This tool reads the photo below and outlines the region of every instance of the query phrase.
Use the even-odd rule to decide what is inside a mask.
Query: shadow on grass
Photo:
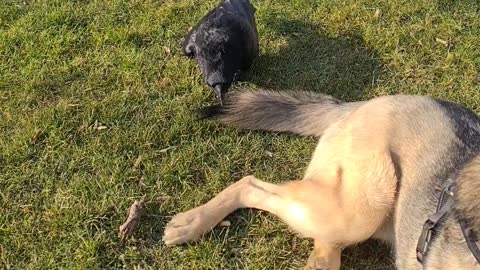
[[[433,3],[435,3],[439,11],[444,12],[452,13],[457,12],[461,8],[470,8],[476,11],[476,12],[480,12],[480,2],[476,0],[456,0],[458,1],[450,0],[437,0]]]
[[[396,269],[394,259],[391,248],[387,245],[379,241],[375,240],[368,240],[368,241],[357,246],[352,246],[345,249],[342,253],[342,269],[351,269],[388,270],[392,270]]]
[[[275,42],[280,42],[278,49],[261,53],[244,79],[266,88],[290,90],[300,90],[326,93],[347,101],[357,100],[365,97],[366,90],[373,84],[382,72],[382,65],[378,60],[378,53],[365,45],[362,37],[354,33],[342,36],[335,36],[329,35],[322,30],[321,26],[303,22],[299,20],[290,20],[272,15],[264,20],[266,34],[273,34]]]

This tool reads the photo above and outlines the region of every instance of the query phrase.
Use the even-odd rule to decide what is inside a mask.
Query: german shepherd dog
[[[228,187],[204,205],[174,216],[165,228],[163,240],[168,246],[198,239],[229,214],[239,208],[255,208],[270,212],[277,216],[303,237],[314,238],[314,248],[304,269],[340,269],[342,248],[373,238],[390,242],[394,248],[397,268],[406,270],[419,269],[480,269],[474,250],[480,233],[480,118],[473,112],[457,104],[428,97],[399,95],[378,97],[367,101],[346,103],[325,95],[302,92],[276,92],[265,90],[239,90],[228,96],[224,107],[209,108],[209,116],[223,124],[245,129],[287,132],[320,138],[303,178],[278,185],[264,182],[252,176],[247,176]],[[442,191],[449,181],[453,183],[454,195],[450,201],[451,206],[440,218],[431,218],[439,209]],[[432,230],[428,230],[428,249],[421,251],[420,260],[417,246],[429,219],[437,219]]]

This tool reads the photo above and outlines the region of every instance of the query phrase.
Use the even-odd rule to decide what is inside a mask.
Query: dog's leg
[[[239,208],[255,208],[267,211],[277,216],[287,223],[292,229],[304,236],[318,240],[308,265],[306,269],[312,269],[311,264],[317,269],[330,270],[338,270],[340,266],[340,244],[348,245],[366,240],[378,229],[387,214],[385,208],[389,208],[390,204],[382,208],[373,208],[371,203],[377,204],[385,202],[382,196],[378,197],[372,197],[368,194],[357,196],[344,188],[350,183],[339,180],[335,185],[325,182],[306,180],[289,182],[279,185],[263,182],[252,176],[247,176],[226,188],[210,201],[203,205],[183,213],[174,216],[165,228],[163,241],[168,245],[174,245],[197,239],[210,230],[226,216]],[[336,178],[341,179],[346,173],[337,170]],[[377,186],[370,185],[375,191]],[[367,173],[373,180],[373,174]]]
[[[198,239],[205,233],[212,229],[229,214],[240,208],[255,208],[267,211],[272,213],[278,215],[279,211],[285,204],[284,200],[275,193],[281,186],[264,182],[259,180],[252,176],[247,176],[226,188],[211,200],[205,204],[185,212],[177,214],[166,226],[164,233],[163,241],[168,245],[180,244],[189,241]]]
[[[278,185],[261,181],[252,176],[247,176],[226,188],[207,203],[198,207],[174,216],[165,228],[163,240],[168,245],[179,244],[197,239],[217,225],[225,216],[240,208],[255,208],[270,212],[283,220],[295,230],[308,237],[312,237],[316,229],[323,230],[337,240],[342,234],[333,233],[337,224],[325,216],[326,212],[320,209],[312,209],[306,205],[304,200],[293,195],[301,193],[311,198],[311,195],[305,194],[302,189],[313,190],[314,195],[332,201],[328,194],[315,187],[315,183],[302,181],[293,181]],[[341,250],[338,245],[320,241],[315,241],[315,247],[305,269],[326,270],[338,270],[340,266],[340,258]],[[328,205],[326,201],[321,201],[321,205]],[[325,223],[325,219],[330,221]],[[338,242],[342,242],[341,238]]]
[[[334,245],[329,245],[322,242],[318,240],[314,240],[314,248],[310,255],[308,259],[307,264],[303,270],[339,270],[341,263],[341,247]]]

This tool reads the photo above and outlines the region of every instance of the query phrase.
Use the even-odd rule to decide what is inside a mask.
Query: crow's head
[[[220,103],[223,104],[223,96],[228,90],[234,80],[235,75],[240,69],[241,58],[243,57],[242,48],[242,42],[238,40],[242,35],[238,29],[232,28],[232,24],[228,27],[217,27],[208,23],[200,25],[197,29],[192,30],[187,37],[184,47],[184,54],[189,57],[195,59],[202,73],[204,81],[211,87]]]

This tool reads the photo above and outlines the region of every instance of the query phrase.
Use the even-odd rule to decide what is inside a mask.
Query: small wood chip
[[[39,141],[40,136],[42,132],[40,129],[36,129],[34,134],[32,138],[32,143],[35,144]]]
[[[104,130],[108,128],[107,126],[103,125],[97,120],[95,120],[93,127],[94,130],[98,130],[99,131]]]
[[[190,32],[193,28],[194,27],[189,27],[187,31]]]
[[[231,222],[227,220],[225,220],[221,222],[220,225],[222,227],[229,227],[231,224]]]
[[[171,52],[171,49],[169,47],[165,46],[163,47],[165,52],[168,54],[172,53]]]
[[[381,14],[381,10],[380,9],[376,9],[375,13],[374,14],[374,18],[379,18]]]
[[[273,153],[267,150],[264,151],[264,152],[267,156],[272,157],[273,157]]]
[[[302,34],[298,32],[293,32],[292,35],[296,37],[300,37]]]
[[[143,160],[141,155],[139,155],[136,160],[133,166],[133,168],[138,168],[141,164]]]
[[[146,185],[144,181],[144,176],[141,176],[140,180],[139,181],[139,185],[144,186],[145,188]]]
[[[124,244],[128,237],[132,235],[141,216],[146,206],[145,205],[145,194],[141,199],[140,201],[136,201],[129,207],[128,212],[128,217],[124,224],[122,224],[119,228],[119,237],[122,244]]]
[[[169,147],[159,150],[160,153],[164,153],[170,150],[175,148],[175,146],[169,146]]]
[[[443,45],[448,48],[450,45],[450,43],[446,40],[440,38],[436,38],[436,42],[437,42]]]

